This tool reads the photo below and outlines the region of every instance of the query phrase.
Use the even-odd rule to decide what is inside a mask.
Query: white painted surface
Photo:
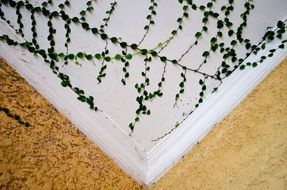
[[[87,94],[95,97],[96,103],[103,111],[103,113],[95,113],[90,111],[87,106],[79,102],[71,91],[60,86],[59,81],[49,70],[47,65],[39,59],[32,56],[26,51],[9,47],[1,42],[0,54],[38,90],[74,123],[82,131],[93,140],[128,172],[138,180],[149,185],[161,176],[168,167],[183,154],[222,117],[232,109],[250,90],[255,85],[268,73],[285,54],[286,49],[276,53],[276,56],[262,64],[255,69],[248,69],[244,71],[237,71],[224,81],[218,92],[208,97],[203,105],[198,109],[176,130],[161,141],[154,142],[150,141],[159,137],[173,128],[176,122],[184,118],[183,113],[189,112],[194,105],[199,91],[198,80],[203,77],[198,74],[190,73],[187,76],[186,90],[181,102],[174,108],[174,97],[178,90],[179,77],[180,69],[172,65],[168,65],[163,97],[147,104],[152,110],[152,116],[144,116],[135,128],[134,134],[130,137],[128,125],[133,119],[137,105],[135,99],[137,94],[133,84],[144,79],[140,75],[144,67],[142,57],[135,57],[131,63],[130,69],[131,77],[127,82],[128,86],[122,87],[120,80],[123,75],[121,71],[122,63],[115,62],[108,65],[108,73],[102,84],[97,85],[96,77],[100,67],[98,62],[94,63],[83,61],[81,67],[72,63],[60,69],[69,75],[72,83],[83,88]],[[144,33],[143,27],[146,23],[145,16],[147,15],[148,1],[127,1],[121,0],[106,30],[110,36],[120,36],[127,42],[139,41]],[[250,16],[247,31],[243,34],[247,36],[255,43],[259,42],[267,26],[272,26],[280,19],[286,17],[287,1],[281,0],[272,1],[264,0],[255,2],[255,9]],[[181,9],[175,1],[159,1],[158,15],[155,20],[155,25],[141,47],[150,48],[156,46],[159,41],[163,41],[167,39],[171,30],[176,26],[176,20],[180,15]],[[162,53],[168,57],[178,58],[194,39],[192,34],[199,29],[202,15],[195,13],[191,13],[190,18],[183,26],[183,30]],[[104,42],[82,30],[80,26],[74,26],[71,33],[72,42],[69,49],[71,52],[84,51],[93,52],[102,51],[104,47]],[[215,30],[215,25],[211,23],[208,34],[202,40],[202,44],[197,47],[183,59],[183,64],[195,68],[202,62],[201,54],[209,47],[209,41]],[[100,1],[96,4],[95,11],[87,19],[89,23],[99,26],[102,17],[109,3],[105,1]],[[162,72],[163,65],[160,61],[156,60],[151,63],[151,88],[155,88],[157,83],[160,79],[158,73]],[[63,22],[53,22],[57,27],[56,50],[64,52],[64,33]],[[40,25],[41,30],[37,30],[42,36],[39,41],[41,47],[48,47],[46,20],[40,17],[36,19]],[[219,53],[211,56],[211,63],[202,67],[202,71],[213,74],[221,59]],[[235,10],[232,15],[234,23],[240,23],[239,14],[242,10],[242,2],[236,1]],[[8,34],[21,39],[1,21],[0,33]],[[82,4],[75,0],[70,3],[79,7],[72,6],[71,15],[78,13]],[[108,46],[112,56],[120,51],[120,47]],[[11,21],[16,19],[11,9],[4,11]],[[208,84],[208,91],[212,90],[218,83],[209,79]],[[24,30],[26,35],[31,37],[28,26],[28,18]],[[28,17],[28,13],[23,13],[24,17]],[[269,45],[275,47],[278,42]],[[257,59],[257,57],[250,57],[249,59]],[[241,52],[243,56],[246,52]]]

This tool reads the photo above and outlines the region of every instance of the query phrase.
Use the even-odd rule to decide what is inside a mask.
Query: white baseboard
[[[283,49],[278,49],[274,55],[266,60],[255,68],[246,68],[242,71],[238,69],[231,75],[227,78],[219,88],[217,92],[209,95],[201,106],[186,119],[179,128],[175,130],[172,134],[168,136],[152,150],[148,154],[148,169],[147,182],[153,182],[160,178],[170,167],[207,134],[216,123],[220,121],[229,113],[250,93],[252,89],[264,79],[270,71],[271,72],[287,55],[287,48]],[[260,51],[257,55],[250,55],[243,63],[258,61],[262,55],[268,55],[270,49],[277,48],[280,44],[280,40],[275,40],[270,43],[264,51]]]
[[[60,111],[70,119],[76,126],[81,131],[93,141],[106,153],[121,166],[124,170],[138,181],[149,186],[159,179],[160,177],[196,143],[219,121],[231,111],[287,54],[287,49],[281,49],[277,51],[272,58],[269,58],[255,68],[248,68],[243,71],[237,70],[221,85],[217,93],[214,93],[207,97],[204,103],[179,127],[172,134],[161,140],[150,152],[144,152],[140,146],[130,137],[119,130],[117,126],[103,113],[95,113],[88,110],[87,106],[77,101],[74,101],[75,97],[69,89],[64,88],[60,85],[59,81],[52,72],[46,72],[50,69],[44,62],[34,57],[25,50],[9,46],[1,41],[0,46],[0,55],[13,67],[35,88],[46,98]],[[246,61],[256,61],[261,55],[278,46],[279,42],[275,40],[263,51],[256,56],[252,54]],[[0,20],[0,32],[4,32],[18,39],[22,39],[5,23]]]

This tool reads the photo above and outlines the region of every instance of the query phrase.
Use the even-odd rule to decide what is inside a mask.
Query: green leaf
[[[116,54],[114,58],[117,60],[121,60],[122,56],[120,54]]]
[[[212,51],[214,51],[215,52],[218,48],[218,44],[213,44],[215,45],[211,46]]]
[[[244,70],[245,69],[245,65],[241,65],[240,68],[240,70]]]
[[[86,54],[85,56],[87,60],[90,60],[94,57],[90,54]]]
[[[204,57],[208,57],[210,53],[208,51],[204,51],[206,52],[203,52],[202,56]]]
[[[151,52],[150,50],[151,55],[155,57],[156,56],[158,55],[156,51],[152,50]]]
[[[146,55],[148,51],[146,50],[148,49],[142,49],[141,52],[142,55]]]
[[[197,8],[196,4],[193,4],[192,7],[193,10],[196,10]]]
[[[73,55],[75,54],[70,54],[66,56],[68,57],[67,58],[72,60],[72,58],[73,60],[75,56]]]
[[[84,53],[80,52],[78,54],[77,52],[77,57],[81,59],[84,57]]]
[[[207,90],[206,89],[206,85],[203,85],[202,88],[203,91]]]
[[[218,31],[217,34],[220,38],[221,37],[223,36],[223,33],[220,31]]]
[[[188,8],[188,6],[186,4],[184,7],[183,5],[183,9],[185,12]]]
[[[104,40],[108,39],[107,38],[107,35],[103,33],[103,34],[100,35],[100,37]]]
[[[166,62],[167,58],[165,56],[161,56],[163,57],[160,57],[160,59],[162,62]]]
[[[173,60],[171,61],[173,64],[177,64],[178,63],[177,60]]]
[[[137,44],[131,44],[130,48],[131,47],[133,49],[137,49],[138,45],[137,47]]]
[[[111,40],[112,43],[116,43],[117,42],[117,38],[116,37],[112,37]]]
[[[81,16],[84,16],[86,13],[83,9],[80,13]]]
[[[89,28],[89,24],[87,23],[82,23],[82,28],[85,28],[83,29],[88,30]]]
[[[125,42],[121,42],[120,45],[122,48],[126,48],[127,47],[127,43]]]
[[[132,131],[134,128],[134,124],[132,123],[131,124],[130,122],[129,127]]]
[[[64,80],[61,82],[61,84],[63,87],[67,87],[69,83],[68,81]]]
[[[85,102],[86,101],[86,97],[84,96],[79,96],[77,99],[81,101],[81,102]]]
[[[197,32],[195,35],[196,38],[198,38],[203,34],[201,32]]]
[[[236,40],[232,40],[230,44],[233,46],[234,46],[238,43],[237,42]]]
[[[131,60],[132,58],[132,54],[128,54],[125,56],[127,60]]]
[[[92,28],[91,30],[93,34],[97,34],[98,33],[98,29],[96,28]]]
[[[284,44],[280,44],[278,47],[278,48],[283,49],[284,49],[285,45],[284,47]]]
[[[284,25],[284,24],[281,20],[277,22],[277,27],[280,28]]]
[[[174,30],[170,33],[173,35],[174,35],[178,32],[175,30]]]
[[[95,53],[95,58],[100,60],[102,56],[100,55],[102,54],[98,53],[96,55]]]
[[[204,83],[204,82],[201,78],[199,81],[200,86],[201,85],[205,84]]]
[[[111,58],[109,56],[105,56],[107,57],[104,57],[104,59],[106,62],[110,62]]]
[[[224,26],[223,21],[222,20],[218,20],[217,23],[217,28],[220,29]]]
[[[159,42],[157,46],[157,47],[162,48],[163,47],[163,43],[161,42]]]
[[[73,17],[72,20],[75,24],[76,23],[80,21],[79,20],[77,17]]]

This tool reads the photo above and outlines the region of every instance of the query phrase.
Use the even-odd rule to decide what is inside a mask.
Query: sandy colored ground
[[[2,112],[0,112],[0,189],[10,189],[12,190],[25,189],[45,190],[56,189],[62,190],[67,189],[75,189],[79,190],[88,189],[101,189],[105,190],[120,189],[140,189],[140,185],[128,176],[109,158],[96,146],[80,132],[61,114],[50,105],[47,101],[12,70],[2,60],[0,63],[4,65],[4,69],[16,77],[9,75],[0,68],[0,105],[8,107],[15,114],[21,115],[23,119],[32,125],[28,128],[20,125],[14,120],[9,118]]]
[[[226,189],[235,190],[239,189],[282,190],[287,190],[287,57],[275,70],[271,72],[263,82],[230,114],[212,130],[200,144],[196,146],[153,187],[157,190],[164,189],[174,189],[178,190],[189,189]]]
[[[22,79],[2,61],[5,71],[0,66],[0,105],[7,107],[16,114],[21,115],[23,119],[30,122],[31,126],[26,129],[0,111],[0,189],[111,189],[143,189],[123,172],[97,147],[91,142]],[[157,190],[162,189],[255,189],[287,189],[287,59],[286,59],[233,112],[213,129],[200,144],[196,146],[151,189]]]

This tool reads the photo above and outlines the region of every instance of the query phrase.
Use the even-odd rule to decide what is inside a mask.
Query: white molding
[[[211,94],[199,108],[179,127],[172,134],[161,140],[150,152],[144,152],[140,146],[130,137],[124,133],[103,113],[92,113],[86,106],[77,101],[72,101],[75,97],[66,89],[60,86],[58,79],[51,72],[47,72],[48,67],[44,62],[40,61],[22,49],[14,48],[2,42],[0,44],[0,55],[13,67],[34,87],[56,107],[60,111],[70,119],[76,126],[81,131],[93,141],[106,153],[121,166],[124,170],[138,181],[149,186],[153,184],[157,180],[198,141],[205,136],[210,129],[233,109],[287,54],[287,48],[278,50],[272,58],[268,58],[256,68],[248,68],[243,71],[237,70],[229,77],[228,77],[220,87],[217,93]],[[278,46],[279,41],[275,41],[268,45],[266,49],[258,54],[258,56],[251,55],[246,61],[253,61],[273,48]],[[22,39],[5,23],[0,20],[0,31],[7,33],[18,39]]]
[[[250,92],[254,87],[262,81],[264,77],[282,61],[287,55],[287,48],[277,50],[271,58],[268,58],[262,63],[255,68],[246,68],[242,71],[238,69],[224,81],[216,93],[210,94],[199,108],[176,129],[171,135],[167,136],[164,140],[148,153],[148,169],[147,181],[152,182],[156,181],[179,159],[208,133],[216,123],[220,121],[238,105]],[[280,40],[273,40],[264,51],[260,51],[257,55],[250,55],[243,63],[252,62],[256,61],[263,55],[268,55],[270,49],[277,48],[280,44]]]

